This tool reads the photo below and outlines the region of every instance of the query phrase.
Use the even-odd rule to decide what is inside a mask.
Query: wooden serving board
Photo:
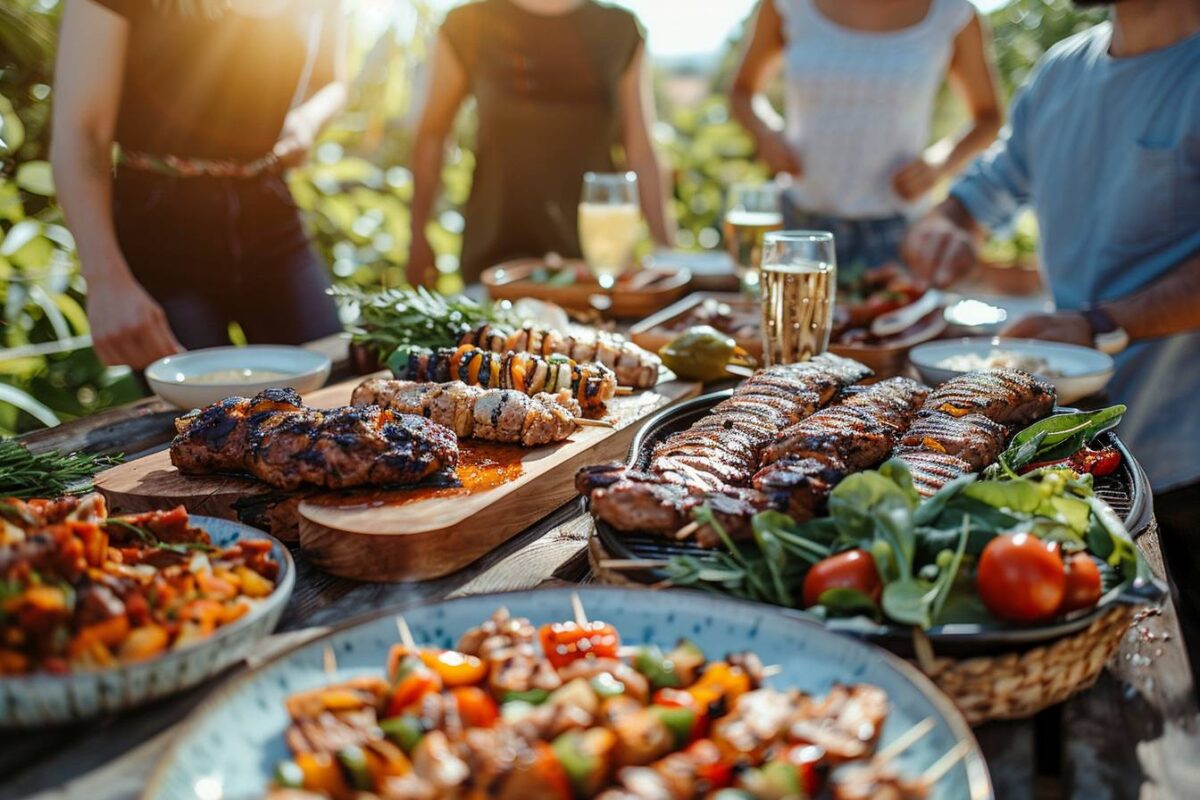
[[[667,405],[699,394],[701,384],[670,380],[650,390],[616,398],[609,402],[609,418],[615,428],[585,427],[557,445],[530,449],[469,441],[460,442],[462,487],[422,487],[377,491],[287,493],[248,478],[217,476],[182,476],[171,464],[166,450],[113,468],[98,475],[95,482],[115,512],[126,513],[183,505],[191,512],[244,521],[300,545],[315,564],[335,575],[361,580],[382,581],[426,580],[453,572],[488,552],[574,496],[574,473],[583,466],[623,458],[641,421]],[[306,394],[305,403],[316,408],[344,405],[360,378]]]

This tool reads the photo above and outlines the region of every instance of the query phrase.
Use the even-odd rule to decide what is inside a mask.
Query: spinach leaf
[[[871,597],[859,590],[847,587],[829,588],[818,597],[818,604],[824,609],[826,617],[842,617],[864,615],[877,619],[880,615],[879,607]]]
[[[1050,416],[1032,424],[1014,436],[1009,446],[999,458],[998,464],[1011,475],[1024,466],[1035,461],[1049,461],[1066,458],[1104,432],[1116,426],[1127,409],[1125,405],[1116,405],[1091,412],[1074,412]]]
[[[772,596],[777,604],[790,607],[794,605],[790,590],[784,576],[787,569],[788,554],[770,526],[762,521],[759,514],[752,517],[752,530],[770,581]]]
[[[931,627],[932,623],[930,612],[933,603],[939,591],[936,584],[919,579],[910,578],[889,583],[884,587],[882,597],[882,607],[885,615],[893,621],[903,624],[918,626],[924,629]]]

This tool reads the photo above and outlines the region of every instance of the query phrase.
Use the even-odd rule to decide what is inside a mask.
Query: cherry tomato
[[[1026,533],[997,536],[986,545],[979,560],[976,579],[979,595],[987,609],[998,618],[1016,623],[1032,623],[1049,619],[1057,614],[1064,598],[1066,581],[1063,563],[1055,548]]]
[[[1100,571],[1094,560],[1085,553],[1079,552],[1068,557],[1064,562],[1065,572],[1065,590],[1060,613],[1065,613],[1094,606],[1099,600],[1102,593],[1102,580]]]
[[[546,657],[555,669],[559,669],[577,660],[588,657],[603,658],[616,658],[620,644],[619,635],[614,627],[606,623],[598,621],[589,621],[583,627],[572,621],[543,625],[539,630],[539,638]]]
[[[870,553],[861,549],[855,549],[826,558],[812,566],[805,577],[803,588],[803,600],[806,607],[818,605],[820,596],[827,590],[837,588],[848,588],[857,590],[870,597],[873,601],[879,602],[882,591],[882,585],[874,559]]]
[[[393,675],[394,687],[390,698],[385,716],[389,718],[403,713],[427,694],[439,692],[442,688],[441,678],[421,662],[419,658],[408,656],[399,663]]]

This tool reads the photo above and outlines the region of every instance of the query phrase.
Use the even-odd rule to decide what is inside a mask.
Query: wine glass
[[[761,259],[764,233],[781,229],[783,225],[780,186],[773,182],[758,183],[737,183],[730,187],[724,223],[725,237],[741,287],[747,293],[753,295],[757,290],[759,281],[758,270]]]
[[[836,288],[836,260],[833,234],[825,231],[778,231],[765,234],[760,271],[764,360],[767,365],[794,363],[806,360],[827,350],[831,332]]]
[[[622,173],[605,173],[587,172],[584,177],[583,188],[578,214],[578,224],[581,249],[588,268],[597,279],[601,287],[607,290],[613,287],[618,276],[624,272],[630,261],[640,233],[641,216],[638,204],[637,177],[633,171]]]

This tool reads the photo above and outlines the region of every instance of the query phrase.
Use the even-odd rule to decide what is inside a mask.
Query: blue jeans
[[[786,193],[782,203],[785,229],[795,229],[828,231],[834,234],[839,285],[849,285],[866,270],[899,260],[900,246],[908,226],[907,218],[900,215],[879,218],[845,219],[804,211],[796,207]]]

